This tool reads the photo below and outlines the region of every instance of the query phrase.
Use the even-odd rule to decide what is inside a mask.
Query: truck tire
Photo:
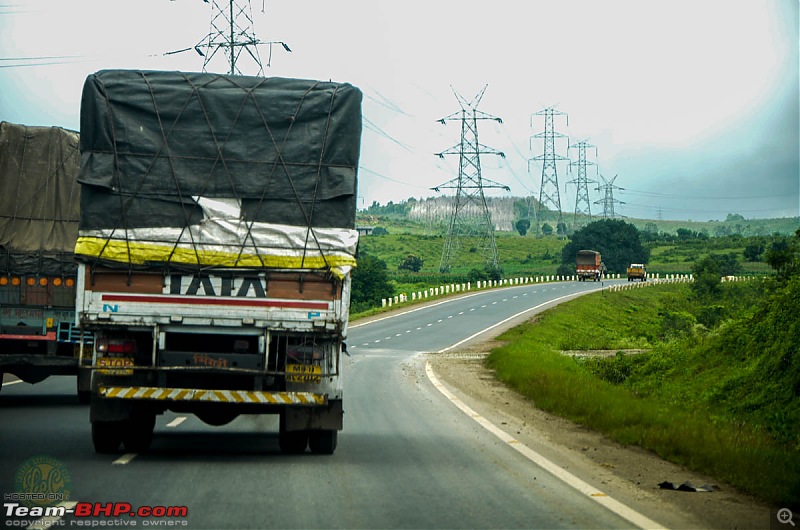
[[[282,453],[287,454],[300,454],[304,453],[309,443],[309,435],[308,431],[286,431],[285,418],[284,414],[281,414],[280,419],[279,446]]]
[[[76,389],[79,403],[85,405],[90,403],[91,397],[90,381],[91,379],[91,371],[79,368],[78,375],[76,379]]]
[[[122,437],[122,443],[127,453],[143,453],[148,451],[152,442],[155,423],[155,415],[146,413],[132,416],[129,420],[123,422]]]
[[[338,436],[338,431],[334,430],[329,431],[311,431],[309,434],[309,448],[313,454],[331,455],[334,453],[337,446]]]
[[[123,422],[116,421],[112,422],[92,422],[91,428],[92,432],[92,441],[96,453],[105,454],[116,453],[122,441]]]

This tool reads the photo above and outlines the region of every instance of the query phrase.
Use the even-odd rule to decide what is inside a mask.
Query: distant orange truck
[[[588,279],[595,281],[600,281],[605,274],[606,268],[602,261],[600,252],[589,250],[581,250],[577,252],[576,261],[576,273],[579,281],[585,281]]]

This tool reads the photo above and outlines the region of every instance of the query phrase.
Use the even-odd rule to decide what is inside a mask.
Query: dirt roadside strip
[[[635,447],[626,447],[610,440],[600,434],[564,419],[541,411],[530,401],[497,381],[493,372],[484,366],[483,359],[496,343],[489,341],[456,351],[424,355],[422,360],[430,362],[435,374],[453,394],[493,424],[553,462],[586,481],[666,527],[677,529],[770,529],[771,508],[715,479],[670,463],[651,453]],[[718,490],[711,492],[689,492],[660,489],[658,484],[665,481],[680,484],[687,481],[697,486],[711,484],[718,486]]]

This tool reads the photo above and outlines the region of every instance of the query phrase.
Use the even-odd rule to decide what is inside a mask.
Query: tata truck
[[[79,167],[79,133],[58,127],[34,126],[0,122],[0,380],[5,372],[32,385],[54,375],[79,376],[79,344],[84,340],[90,347],[91,335],[82,337],[75,321],[77,266],[73,254],[78,228],[80,188],[76,180]],[[81,371],[82,377],[76,378],[78,394],[82,401],[88,401],[88,371]]]
[[[343,425],[343,358],[348,325],[352,270],[356,265],[358,234],[355,226],[362,92],[350,84],[309,80],[158,71],[106,70],[91,74],[84,83],[81,108],[80,222],[75,252],[78,263],[77,319],[81,330],[93,333],[90,416],[92,441],[96,452],[143,452],[151,446],[156,415],[169,411],[194,415],[209,425],[224,425],[243,414],[279,415],[278,439],[281,452],[334,454]]]
[[[603,263],[599,252],[592,250],[578,250],[576,257],[576,274],[579,282],[589,280],[596,281],[600,281],[605,274],[606,270],[605,264]]]

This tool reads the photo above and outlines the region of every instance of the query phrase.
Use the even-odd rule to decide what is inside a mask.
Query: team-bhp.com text
[[[25,527],[37,522],[21,518],[46,518],[44,521],[40,519],[36,527],[44,525],[52,527],[65,526],[99,527],[138,526],[172,527],[179,526],[188,526],[188,508],[184,506],[142,506],[135,508],[129,503],[124,502],[104,503],[79,502],[70,508],[62,505],[43,507],[29,507],[14,503],[5,502],[3,510],[6,520],[6,526],[13,527]],[[70,514],[74,519],[66,521],[62,518]],[[116,518],[111,520],[105,519],[96,519],[101,517]],[[148,518],[137,522],[137,518]]]

